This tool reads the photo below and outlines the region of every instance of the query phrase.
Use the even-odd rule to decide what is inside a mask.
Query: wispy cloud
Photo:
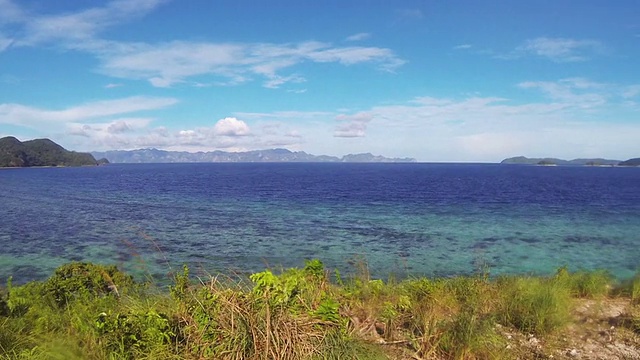
[[[124,85],[121,83],[110,83],[104,86],[104,87],[108,89],[109,89],[120,87]]]
[[[539,89],[553,100],[565,103],[574,106],[584,108],[590,108],[602,105],[607,102],[607,92],[597,91],[608,86],[605,84],[593,82],[583,78],[569,78],[563,79],[556,82],[540,81],[529,81],[518,84],[519,88],[530,89]]]
[[[267,120],[271,121],[274,120],[307,120],[320,119],[336,115],[332,112],[324,111],[277,111],[273,112],[236,112],[233,114],[244,119]]]
[[[626,99],[628,99],[636,97],[640,94],[640,84],[636,85],[632,85],[625,87],[622,91],[622,96]]]
[[[264,82],[263,86],[267,88],[275,89],[280,87],[282,85],[288,83],[301,83],[306,81],[306,79],[296,74],[291,75],[287,76],[272,75],[268,80]]]
[[[109,27],[132,19],[145,14],[157,7],[164,0],[114,0],[101,7],[96,7],[77,12],[58,15],[46,15],[32,14],[28,17],[22,19],[25,24],[24,30],[25,35],[18,43],[32,45],[57,39],[70,40],[75,40],[91,38],[101,31]]]
[[[361,41],[367,39],[371,37],[371,34],[369,33],[363,32],[361,33],[357,33],[349,36],[344,40],[349,41]]]
[[[24,12],[20,7],[10,0],[0,0],[0,25],[14,23],[23,21],[26,16]]]
[[[33,127],[48,123],[68,123],[79,122],[102,118],[117,115],[133,113],[143,111],[161,109],[175,104],[179,101],[173,98],[159,98],[139,96],[120,99],[100,101],[88,103],[81,105],[60,110],[43,109],[17,104],[0,104],[0,123],[26,126]]]
[[[13,39],[6,37],[4,37],[1,33],[0,35],[0,52],[2,52],[9,48],[13,43],[14,41]]]
[[[424,18],[424,16],[423,12],[419,9],[399,9],[395,11],[398,18],[406,20],[415,20]]]
[[[213,75],[237,83],[241,83],[255,76],[266,78],[264,86],[274,88],[287,83],[298,83],[304,80],[304,76],[297,74],[281,75],[282,71],[304,62],[327,63],[332,62],[344,65],[351,65],[367,63],[375,64],[381,70],[392,71],[405,63],[390,49],[375,47],[337,47],[328,43],[312,42],[304,42],[292,44],[225,44],[176,41],[157,45],[143,44],[128,47],[124,46],[114,51],[100,51],[97,55],[102,60],[101,71],[110,76],[134,79],[147,79],[153,86],[164,87],[183,82],[190,78],[205,75]]]
[[[595,54],[602,53],[604,47],[601,42],[594,40],[582,40],[566,38],[554,38],[541,37],[529,40],[523,44],[516,48],[514,52],[504,57],[508,58],[510,57],[515,58],[527,55],[536,55],[557,62],[577,62],[589,60]]]
[[[472,45],[470,44],[459,44],[461,45],[454,46],[453,49],[456,50],[464,50],[472,48]]]
[[[209,84],[235,85],[249,81],[257,77],[262,78],[264,87],[277,88],[288,83],[297,83],[305,80],[303,74],[282,73],[301,63],[337,63],[342,65],[371,64],[380,70],[393,71],[406,62],[388,48],[352,46],[344,47],[316,41],[304,41],[296,43],[223,43],[184,41],[177,41],[154,43],[136,43],[107,40],[100,37],[101,31],[115,25],[145,14],[157,7],[163,0],[114,0],[104,6],[58,15],[47,15],[31,14],[27,17],[13,16],[21,26],[15,33],[22,34],[14,38],[3,37],[0,32],[0,52],[12,46],[34,46],[44,44],[53,44],[64,49],[90,53],[100,60],[99,71],[109,76],[130,79],[142,79],[157,87],[167,87],[182,83],[201,84],[195,77],[212,76],[218,78]],[[5,6],[12,5],[18,13],[20,8],[7,0],[0,0]],[[366,38],[367,33],[355,34],[355,38]]]

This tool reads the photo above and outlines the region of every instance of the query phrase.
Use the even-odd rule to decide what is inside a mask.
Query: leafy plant
[[[189,269],[187,265],[183,265],[183,270],[182,274],[178,274],[174,277],[174,281],[175,285],[170,286],[170,293],[173,298],[177,300],[185,300],[188,290],[191,285],[191,282],[189,276]]]
[[[44,284],[44,296],[51,296],[58,306],[65,306],[70,302],[78,298],[90,298],[109,295],[116,296],[120,296],[120,289],[125,289],[132,286],[134,282],[132,277],[121,272],[114,266],[103,266],[90,263],[76,262],[58,267],[54,273]]]
[[[145,352],[152,348],[169,344],[172,340],[175,334],[172,330],[169,319],[166,315],[157,313],[154,309],[150,309],[144,312],[136,312],[112,314],[102,313],[98,315],[95,321],[95,326],[103,341],[106,345],[107,349],[127,358],[136,358],[136,354]]]
[[[331,298],[326,298],[321,302],[316,310],[311,313],[318,317],[323,321],[335,323],[342,323],[343,319],[339,312],[340,305],[335,299]]]

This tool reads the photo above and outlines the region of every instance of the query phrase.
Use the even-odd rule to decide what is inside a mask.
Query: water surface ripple
[[[162,164],[114,165],[79,168],[16,169],[0,170],[0,282],[12,274],[17,282],[45,278],[58,265],[75,259],[118,264],[140,276],[165,277],[167,273],[186,262],[202,273],[257,271],[265,267],[300,266],[306,258],[321,258],[327,266],[349,272],[351,263],[365,258],[374,276],[405,275],[445,276],[470,273],[485,265],[492,274],[513,273],[548,274],[564,264],[573,269],[603,268],[624,279],[636,272],[640,257],[640,168],[506,166],[489,164],[229,164],[209,164]]]

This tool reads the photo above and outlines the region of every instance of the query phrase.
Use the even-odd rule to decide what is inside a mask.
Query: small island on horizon
[[[633,158],[625,161],[600,158],[579,158],[570,160],[566,160],[557,158],[530,158],[523,156],[519,156],[515,157],[511,157],[503,160],[499,163],[510,165],[528,165],[551,166],[555,166],[559,165],[566,166],[603,166],[607,167],[614,166],[640,166],[640,158]]]

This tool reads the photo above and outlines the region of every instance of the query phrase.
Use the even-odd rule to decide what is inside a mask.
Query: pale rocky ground
[[[578,299],[575,304],[572,323],[565,328],[553,334],[540,337],[530,334],[526,334],[498,325],[498,331],[507,340],[506,353],[508,358],[516,360],[551,359],[615,360],[640,360],[640,322],[633,324],[633,317],[640,319],[640,305],[632,306],[629,299],[617,299],[594,300]],[[388,342],[391,358],[421,360],[405,350],[393,351],[393,344]],[[380,338],[378,343],[385,343]]]
[[[573,323],[556,334],[539,339],[531,335],[512,335],[514,347],[519,347],[523,354],[513,358],[517,359],[558,359],[623,360],[640,359],[640,334],[633,331],[632,314],[637,313],[640,309],[631,305],[628,299],[607,299],[602,301],[592,300],[576,300]]]

